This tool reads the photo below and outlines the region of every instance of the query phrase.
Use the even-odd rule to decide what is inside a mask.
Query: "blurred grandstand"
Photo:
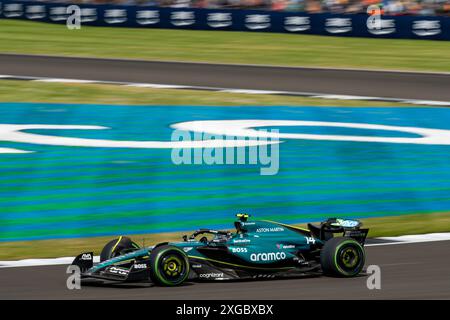
[[[302,11],[310,13],[347,13],[351,14],[366,13],[368,5],[379,5],[382,9],[382,13],[389,15],[450,15],[450,0],[348,0],[42,0],[45,2],[60,2],[127,5],[140,5],[179,8],[204,8],[215,9],[219,8],[238,9],[253,9],[283,11]]]

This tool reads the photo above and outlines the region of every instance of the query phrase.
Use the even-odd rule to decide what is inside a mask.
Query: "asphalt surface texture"
[[[381,289],[368,290],[367,285],[368,276],[362,276],[353,278],[307,277],[294,279],[222,282],[191,282],[179,287],[156,287],[149,283],[143,284],[128,284],[101,286],[84,286],[79,290],[70,290],[66,288],[67,266],[25,267],[0,269],[0,299],[182,299],[204,300],[215,299],[232,299],[236,300],[257,299],[265,300],[286,299],[450,299],[450,241],[415,243],[366,247],[367,257],[366,266],[375,264],[381,267]]]
[[[300,92],[308,92],[322,94],[354,95],[406,99],[450,101],[450,75],[444,74],[409,73],[374,71],[340,70],[326,69],[228,65],[193,63],[163,62],[83,58],[58,57],[0,54],[0,74],[6,75],[62,78],[89,80],[131,82],[178,85],[200,86],[256,90],[270,90]]]

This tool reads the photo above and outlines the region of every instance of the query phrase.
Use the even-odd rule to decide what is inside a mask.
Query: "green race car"
[[[269,221],[251,221],[248,214],[238,214],[234,224],[236,232],[200,229],[189,236],[183,236],[183,242],[164,242],[153,246],[141,248],[129,238],[122,236],[107,243],[101,252],[100,263],[93,265],[93,252],[85,252],[76,257],[72,264],[79,267],[83,279],[100,279],[106,281],[130,282],[151,281],[156,285],[167,286],[177,286],[189,280],[228,280],[260,278],[275,278],[297,276],[308,274],[322,274],[341,277],[354,277],[362,271],[365,261],[364,243],[369,229],[362,229],[360,221],[331,218],[318,225],[308,224],[308,229],[301,228],[281,223]]]

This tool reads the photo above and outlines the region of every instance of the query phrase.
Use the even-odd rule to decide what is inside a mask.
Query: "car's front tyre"
[[[124,252],[134,249],[138,249],[140,247],[135,243],[128,237],[121,236],[121,237],[112,240],[105,245],[102,250],[100,256],[100,262],[102,262],[110,259],[120,255]]]
[[[175,286],[180,285],[187,280],[190,271],[190,267],[187,255],[184,251],[174,246],[168,245],[163,245],[155,248],[150,255],[150,277],[153,283],[160,286]]]
[[[365,262],[365,252],[363,246],[354,239],[346,237],[336,237],[327,241],[321,251],[320,259],[323,272],[325,275],[341,277],[352,277],[358,275],[363,269]]]

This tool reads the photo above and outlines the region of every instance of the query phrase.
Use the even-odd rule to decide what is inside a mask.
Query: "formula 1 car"
[[[100,263],[93,265],[93,252],[85,252],[76,257],[72,264],[80,268],[82,280],[87,278],[126,282],[152,281],[155,285],[166,286],[177,286],[189,280],[228,280],[262,278],[274,278],[304,275],[310,273],[315,273],[341,277],[354,277],[362,271],[365,261],[364,243],[369,229],[362,229],[360,221],[331,218],[317,225],[309,224],[307,229],[271,221],[249,221],[249,214],[237,214],[238,219],[234,223],[236,232],[200,229],[189,236],[185,235],[182,242],[164,242],[153,246],[141,248],[129,238],[122,236],[107,243],[101,252]],[[339,232],[343,236],[333,237]]]

